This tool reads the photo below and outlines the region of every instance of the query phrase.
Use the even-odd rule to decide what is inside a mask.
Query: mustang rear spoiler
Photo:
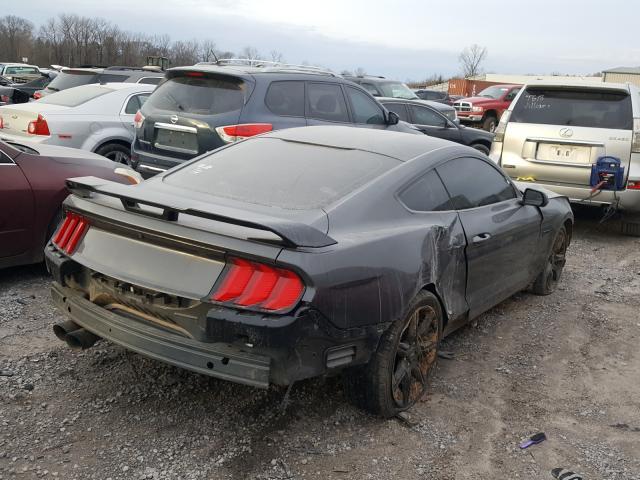
[[[337,243],[334,239],[317,229],[306,224],[240,209],[190,200],[188,203],[180,198],[144,188],[144,184],[136,187],[117,183],[91,176],[66,179],[67,187],[72,193],[81,197],[88,198],[94,193],[119,198],[125,210],[136,213],[173,222],[177,221],[180,214],[193,216],[249,228],[271,232],[283,239],[289,247],[326,247]],[[142,209],[141,204],[159,209],[161,213]]]

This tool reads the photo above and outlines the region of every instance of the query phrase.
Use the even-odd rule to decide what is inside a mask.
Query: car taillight
[[[506,129],[511,113],[509,110],[503,111],[503,113],[498,124],[495,129],[494,132],[495,135],[493,141],[496,142],[504,142],[504,136]]]
[[[33,94],[33,98],[37,100],[41,98],[42,98],[42,93],[38,91],[37,91]]]
[[[49,128],[47,122],[41,114],[38,114],[37,120],[29,122],[27,130],[29,134],[36,135],[49,136],[50,134]]]
[[[636,181],[629,180],[627,183],[627,189],[636,190],[640,190],[640,180],[634,180]]]
[[[0,101],[5,102],[5,103],[10,101],[10,97],[6,95],[0,95]]]
[[[134,118],[134,125],[136,129],[137,129],[141,128],[144,122],[145,118],[142,114],[140,110],[138,110],[135,115]]]
[[[216,127],[216,131],[222,140],[227,143],[231,143],[240,140],[260,134],[268,132],[273,130],[273,125],[268,123],[256,123],[254,124],[244,124]]]
[[[68,212],[64,220],[52,240],[55,245],[62,251],[70,255],[74,252],[80,242],[88,230],[89,226],[87,219],[75,213]]]
[[[640,153],[640,118],[634,118],[633,123],[632,149],[632,153]]]
[[[288,310],[296,305],[304,292],[304,285],[301,279],[292,271],[242,259],[232,259],[226,272],[211,296],[211,300],[233,306],[243,307],[276,312]]]
[[[4,129],[4,121],[2,116],[0,114],[0,129]]]

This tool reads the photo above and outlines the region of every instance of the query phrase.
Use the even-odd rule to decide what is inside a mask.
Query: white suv
[[[496,130],[490,156],[513,179],[538,183],[553,191],[568,197],[571,201],[596,205],[610,205],[626,213],[625,218],[629,221],[640,214],[640,99],[638,88],[629,84],[595,83],[582,82],[569,84],[539,83],[526,85],[503,115]],[[616,188],[610,189],[592,181],[592,167],[603,157],[616,157],[623,169]]]

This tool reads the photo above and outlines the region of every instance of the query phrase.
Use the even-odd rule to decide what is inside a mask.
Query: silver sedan
[[[33,142],[79,148],[102,155],[118,163],[130,164],[130,147],[134,134],[134,117],[136,113],[154,89],[155,85],[124,83],[109,83],[85,85],[61,91],[31,103],[0,107],[0,138],[17,141],[27,139]]]

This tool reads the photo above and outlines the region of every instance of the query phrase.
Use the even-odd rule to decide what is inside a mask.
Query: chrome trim
[[[540,143],[540,142],[544,143],[557,144],[577,145],[588,146],[603,147],[606,145],[601,142],[595,142],[576,140],[561,139],[547,138],[527,138],[525,141]]]
[[[198,150],[194,150],[177,147],[164,145],[165,144],[160,144],[156,142],[155,144],[154,142],[154,147],[159,149],[164,150],[180,153],[191,154],[199,154]]]
[[[185,126],[179,125],[175,125],[167,123],[156,122],[153,128],[158,128],[170,130],[190,133],[197,134],[197,129],[194,127]]]
[[[164,172],[169,169],[167,168],[154,167],[143,164],[139,164],[137,168],[140,169],[144,169],[156,172]]]

